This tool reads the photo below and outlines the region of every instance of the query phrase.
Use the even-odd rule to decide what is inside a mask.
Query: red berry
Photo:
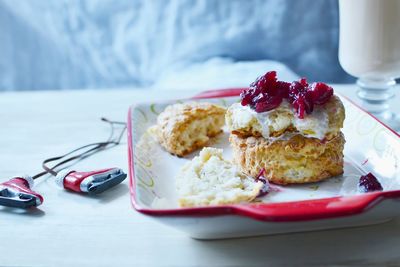
[[[267,81],[272,85],[276,85],[275,84],[277,81],[277,76],[276,71],[271,71],[267,72],[264,76]]]
[[[306,78],[305,79],[304,77],[300,79],[299,82],[303,87],[307,88],[309,85]]]
[[[380,183],[377,179],[372,173],[369,173],[365,175],[360,177],[359,184],[359,191],[361,192],[365,192],[382,191],[383,189]]]
[[[300,79],[300,80],[290,83],[277,80],[276,71],[270,71],[256,79],[256,81],[251,84],[249,89],[242,91],[241,95],[241,103],[243,106],[248,105],[257,112],[264,112],[269,111],[279,106],[283,99],[287,99],[289,103],[291,103],[299,118],[303,119],[305,114],[312,114],[315,105],[321,105],[327,102],[333,94],[333,89],[327,85],[320,82],[309,85],[305,77]]]
[[[313,102],[318,105],[322,105],[329,101],[330,98],[333,94],[333,88],[329,86],[324,83],[320,82],[316,82],[311,85],[310,88],[311,93]]]
[[[289,93],[289,89],[291,84],[287,82],[279,81],[277,83],[278,94],[284,98],[288,98]]]
[[[305,110],[307,114],[311,114],[313,110],[314,106],[314,102],[313,102],[311,93],[310,91],[306,91],[304,94],[304,100]]]
[[[305,107],[304,98],[301,96],[297,98],[292,104],[296,111],[297,116],[301,119],[305,119],[304,118]]]
[[[270,189],[270,185],[268,180],[264,177],[265,171],[264,167],[257,176],[255,180],[256,181],[261,181],[263,184],[262,188],[260,190],[259,195],[258,193],[257,197],[261,197],[267,195],[269,193]]]
[[[246,89],[242,91],[240,95],[241,99],[241,104],[244,106],[251,104],[252,104],[252,100],[254,96],[254,95],[259,93],[258,89],[257,91],[254,87],[252,88]]]
[[[258,77],[255,82],[253,82],[250,86],[258,89],[262,92],[265,93],[277,86],[276,85],[277,79],[276,75],[276,71],[271,71],[269,72],[268,72],[262,76]]]
[[[304,113],[305,111],[308,115],[312,113],[314,107],[314,103],[312,95],[310,91],[309,90],[309,86],[305,78],[303,78],[298,81],[293,81],[289,88],[288,100],[293,106],[294,107],[299,118],[303,119],[304,117]]]
[[[279,106],[282,101],[282,96],[278,92],[277,79],[275,71],[269,71],[265,75],[258,77],[256,81],[251,84],[249,89],[242,91],[241,96],[241,104],[245,106],[245,105],[249,105],[257,111],[255,112],[263,112],[271,110]]]
[[[280,96],[272,96],[264,95],[261,97],[256,101],[255,102],[255,111],[259,113],[269,111],[276,108],[280,105],[282,101],[282,97]]]
[[[288,95],[288,100],[290,103],[294,103],[295,100],[299,98],[298,97],[306,91],[306,87],[303,86],[300,82],[296,81],[295,81],[290,84]]]
[[[243,90],[240,95],[241,99],[241,105],[245,106],[251,103],[251,96],[248,88],[247,90]]]

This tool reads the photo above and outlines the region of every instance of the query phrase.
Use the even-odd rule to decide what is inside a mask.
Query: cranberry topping
[[[262,112],[270,111],[270,110],[274,109],[280,105],[282,101],[282,97],[280,96],[270,96],[265,94],[264,93],[260,99],[262,100],[257,100],[255,104],[255,111],[259,113]]]
[[[322,105],[326,103],[330,98],[333,94],[333,88],[323,83],[319,82],[312,84],[310,90],[313,102],[318,105]]]
[[[251,84],[249,89],[243,90],[241,93],[241,104],[244,106],[248,105],[258,113],[269,111],[278,107],[281,103],[283,99],[286,99],[296,111],[296,113],[300,119],[303,119],[305,114],[312,114],[315,105],[323,105],[328,101],[333,94],[333,88],[321,82],[317,82],[310,85],[304,77],[299,80],[291,83],[277,80],[276,71],[271,71],[257,78],[256,81]]]
[[[283,97],[281,98],[288,98],[289,96],[289,90],[291,83],[286,82],[282,81],[278,81],[277,84],[277,90],[279,95]]]
[[[256,81],[251,84],[250,87],[259,88],[261,92],[265,92],[264,93],[276,87],[277,79],[276,75],[276,71],[271,71],[269,72],[268,72],[264,75],[257,78]]]
[[[261,197],[267,195],[269,193],[270,189],[270,185],[268,180],[264,177],[265,169],[263,168],[257,176],[255,180],[257,181],[261,181],[263,184],[262,188],[260,190],[259,195],[258,193],[257,197]]]
[[[295,110],[299,118],[302,119],[304,118],[304,112],[308,113],[306,114],[311,114],[313,110],[314,106],[314,102],[313,102],[311,93],[308,89],[308,84],[305,78],[303,78],[298,81],[296,81],[292,82],[289,88],[288,99],[289,103],[291,103]]]
[[[253,96],[259,94],[259,92],[257,93],[255,88],[250,88],[246,90],[243,90],[240,95],[241,99],[241,104],[244,106],[248,105],[252,105],[253,101]]]
[[[299,82],[304,88],[307,88],[309,85],[305,77],[304,77],[300,79]]]
[[[360,177],[358,188],[359,186],[359,191],[362,192],[367,193],[365,192],[381,191],[383,190],[382,186],[375,176],[371,173],[369,173]]]
[[[255,180],[257,181],[261,181],[263,184],[262,188],[261,188],[259,193],[257,196],[257,197],[261,197],[266,195],[270,192],[280,192],[281,190],[280,188],[272,183],[269,182],[267,178],[265,178],[264,173],[265,175],[265,170],[263,167],[260,172],[257,176]]]

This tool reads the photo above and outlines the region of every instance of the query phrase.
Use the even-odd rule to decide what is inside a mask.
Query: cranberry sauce
[[[358,184],[359,191],[364,193],[376,191],[381,191],[383,190],[382,186],[375,176],[371,173],[368,173],[368,174],[361,176],[359,182],[359,186]]]
[[[260,190],[259,195],[258,193],[257,197],[262,197],[268,194],[270,190],[270,185],[268,180],[264,177],[265,169],[261,169],[260,173],[257,176],[255,180],[257,181],[261,181],[263,184],[262,188]]]
[[[269,111],[278,107],[284,98],[291,104],[299,118],[303,120],[305,113],[310,115],[313,111],[315,105],[322,105],[329,101],[330,98],[333,94],[333,88],[321,82],[317,82],[310,85],[304,77],[298,81],[294,81],[291,83],[277,80],[276,71],[271,71],[259,77],[251,84],[249,88],[241,92],[241,104],[244,106],[248,105],[258,113]]]

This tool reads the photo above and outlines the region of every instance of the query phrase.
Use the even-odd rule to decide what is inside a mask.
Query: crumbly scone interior
[[[190,123],[183,125],[183,129],[180,131],[182,134],[176,136],[176,150],[181,151],[184,153],[187,153],[194,149],[198,148],[205,144],[213,137],[222,132],[222,127],[224,124],[224,116],[208,116],[201,119],[194,120]]]
[[[236,166],[222,157],[222,149],[207,147],[202,149],[199,155],[183,166],[180,172],[176,178],[176,184],[179,197],[179,205],[182,207],[187,207],[226,204],[232,204],[252,201],[256,198],[262,187],[263,183],[243,174]]]
[[[183,156],[193,151],[206,145],[210,139],[220,133],[225,122],[224,116],[226,111],[223,107],[209,103],[191,102],[193,103],[177,104],[168,106],[157,118],[157,123],[158,131],[157,135],[159,143],[169,152],[179,156]]]

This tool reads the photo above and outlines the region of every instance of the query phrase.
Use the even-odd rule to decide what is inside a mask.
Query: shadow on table
[[[127,184],[120,184],[116,186],[112,188],[111,188],[104,192],[98,195],[90,196],[97,199],[98,199],[100,203],[105,204],[113,201],[129,193],[129,188]]]
[[[38,208],[22,209],[18,208],[6,207],[0,207],[0,212],[19,215],[23,216],[36,217],[41,217],[45,215],[45,212],[42,210]]]
[[[195,253],[194,257],[204,257],[208,253],[215,254],[215,257],[222,260],[215,265],[232,263],[235,266],[258,266],[263,265],[274,266],[278,264],[281,266],[329,266],[333,265],[338,266],[400,266],[400,256],[399,252],[400,242],[398,237],[400,236],[400,218],[399,218],[386,223],[370,226],[302,233],[225,240],[207,241],[192,240],[194,246],[202,248],[196,251],[205,251],[204,255],[198,255]]]
[[[65,190],[60,190],[59,194],[61,198],[63,194],[67,194],[70,196],[70,200],[74,200],[79,201],[83,198],[84,198],[99,202],[101,204],[106,204],[116,200],[117,199],[124,196],[128,194],[129,190],[129,188],[127,184],[123,183],[121,183],[99,194],[94,195],[86,194],[80,194],[78,193]]]

